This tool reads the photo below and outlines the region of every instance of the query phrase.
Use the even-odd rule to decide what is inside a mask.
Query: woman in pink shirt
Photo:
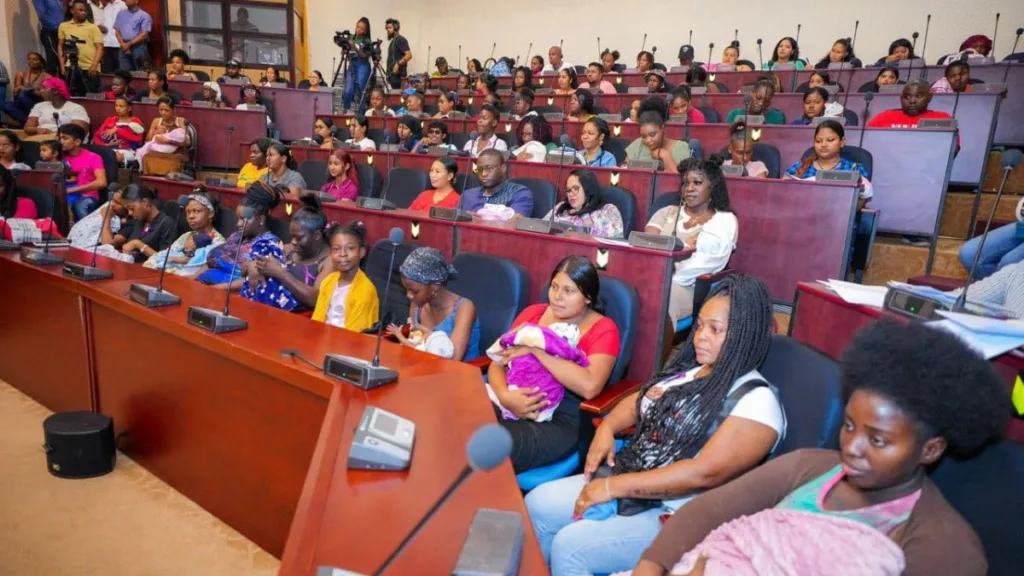
[[[0,219],[16,218],[29,219],[37,219],[37,205],[30,199],[19,195],[13,172],[0,165]]]
[[[328,163],[328,173],[331,179],[321,187],[320,191],[329,194],[337,200],[355,201],[358,196],[359,187],[357,170],[349,153],[343,150],[336,150],[330,157]]]
[[[69,170],[67,194],[68,202],[75,220],[81,220],[99,206],[99,191],[107,189],[108,182],[102,159],[99,155],[81,147],[86,135],[85,130],[76,124],[63,124],[58,130],[59,139],[64,155],[64,161]]]
[[[687,124],[702,124],[706,123],[706,119],[702,111],[691,105],[691,91],[689,86],[682,85],[673,90],[673,98],[671,102],[671,116],[687,116]]]

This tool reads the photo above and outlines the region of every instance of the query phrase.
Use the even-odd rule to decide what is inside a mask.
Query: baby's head
[[[572,346],[577,346],[581,337],[581,333],[577,325],[565,322],[557,322],[549,325],[548,328],[553,332],[567,341]]]

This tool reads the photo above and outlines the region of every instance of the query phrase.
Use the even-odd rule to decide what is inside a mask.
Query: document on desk
[[[883,306],[887,288],[883,286],[875,286],[859,284],[832,279],[821,282],[832,289],[841,298],[845,301],[852,304],[873,306],[879,308]]]
[[[940,312],[946,319],[927,323],[929,326],[947,331],[957,336],[969,346],[981,354],[987,359],[993,358],[1024,345],[1024,323],[1017,321],[1008,322],[983,318],[975,316],[948,312]],[[1016,324],[1016,327],[995,327],[988,324],[995,322],[1005,322],[1009,324]],[[986,325],[982,326],[977,320],[985,321]],[[975,328],[967,325],[972,324]]]
[[[1024,320],[1002,320],[967,314],[945,311],[937,311],[938,314],[974,332],[998,335],[1003,336],[1024,338]]]

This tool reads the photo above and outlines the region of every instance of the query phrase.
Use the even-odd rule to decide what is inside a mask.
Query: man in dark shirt
[[[412,60],[413,55],[406,37],[399,34],[400,24],[397,19],[387,19],[386,24],[386,32],[390,42],[388,50],[387,63],[388,82],[392,88],[401,88],[402,81],[407,75],[407,63]]]
[[[498,150],[491,148],[480,152],[477,161],[480,179],[482,186],[466,190],[461,197],[459,208],[470,212],[476,212],[488,204],[497,204],[506,206],[513,209],[517,216],[531,217],[534,203],[532,192],[523,185],[506,181],[506,165],[504,155]]]

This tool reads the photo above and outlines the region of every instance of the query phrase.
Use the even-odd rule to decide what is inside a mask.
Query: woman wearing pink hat
[[[56,134],[59,126],[71,123],[78,125],[88,133],[90,120],[86,110],[80,105],[70,101],[71,95],[65,82],[57,77],[50,77],[43,81],[38,93],[44,100],[31,108],[24,130],[33,139],[56,139]]]

